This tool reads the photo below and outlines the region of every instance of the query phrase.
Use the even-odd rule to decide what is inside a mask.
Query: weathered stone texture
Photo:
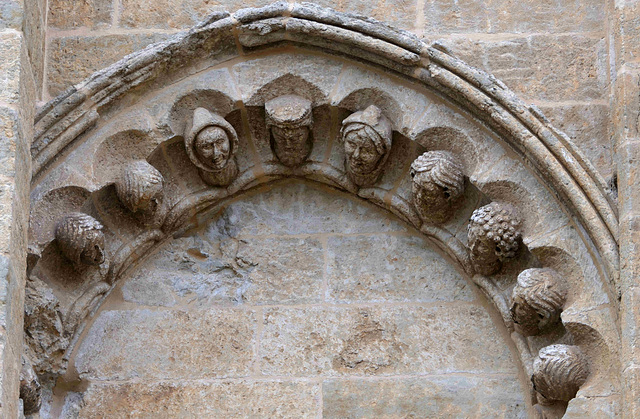
[[[278,308],[265,311],[260,353],[261,368],[262,374],[291,376],[336,375],[440,374],[458,372],[484,373],[491,372],[506,372],[511,373],[515,371],[510,353],[501,342],[500,334],[482,308],[462,304],[457,305],[396,307],[390,308],[367,307],[355,308]],[[457,333],[466,330],[464,338]]]
[[[232,204],[227,209],[227,220],[237,236],[288,235],[327,233],[337,233],[346,234],[403,231],[407,230],[406,226],[398,220],[388,216],[381,210],[370,204],[348,198],[343,195],[328,194],[324,188],[296,183],[271,188]]]
[[[603,31],[605,12],[604,2],[596,0],[581,1],[571,0],[529,2],[531,1],[514,2],[506,0],[466,0],[453,3],[445,0],[426,0],[424,6],[424,33],[440,34],[445,33],[533,33],[556,32],[580,32]]]
[[[640,61],[640,47],[638,44],[638,39],[640,39],[640,2],[633,0],[623,2],[625,6],[621,18],[620,26],[621,36],[621,41],[624,45],[623,54],[623,62],[626,63],[636,62]]]
[[[252,346],[256,325],[255,316],[251,311],[226,309],[222,310],[213,309],[206,311],[160,311],[142,310],[108,311],[100,315],[80,348],[76,365],[81,376],[90,379],[110,380],[137,379],[199,379],[241,376],[247,375],[253,357]],[[154,351],[145,350],[152,341]]]
[[[566,134],[575,142],[600,172],[606,180],[610,180],[614,172],[612,143],[609,136],[610,124],[609,105],[583,104],[578,105],[544,104],[539,107],[555,126]]]
[[[406,418],[408,417],[454,418],[526,418],[525,401],[521,394],[516,377],[507,375],[494,378],[486,378],[468,375],[459,376],[415,378],[411,379],[378,379],[370,381],[352,380],[326,380],[323,385],[323,418]]]
[[[170,382],[154,384],[135,384],[131,383],[115,384],[92,384],[83,396],[78,397],[76,392],[67,398],[66,411],[69,417],[85,418],[110,417],[145,418],[152,417],[209,417],[213,418],[250,417],[273,418],[278,417],[301,418],[315,418],[318,414],[318,401],[321,393],[318,384],[303,382],[263,381],[220,381],[211,383],[188,383]]]
[[[221,2],[213,2],[209,0],[197,0],[193,1],[187,0],[172,1],[168,0],[145,0],[141,1],[133,0],[122,0],[120,23],[122,27],[129,28],[187,29],[203,19],[212,12],[219,11],[235,11],[242,8],[251,7],[261,7],[273,2],[269,0],[257,0],[245,1],[233,0]]]
[[[66,0],[50,0],[48,7],[48,22],[49,27],[57,29],[72,29],[80,27],[85,27],[93,29],[102,29],[111,25],[113,9],[113,0],[88,0],[84,1]]]
[[[329,298],[337,302],[346,303],[365,301],[396,301],[431,302],[435,301],[474,300],[474,295],[468,284],[455,269],[436,252],[424,249],[429,246],[425,240],[414,236],[372,235],[332,237],[328,240],[327,252]]]
[[[48,51],[50,64],[47,75],[48,79],[48,93],[52,96],[56,96],[70,86],[83,80],[94,72],[115,62],[126,55],[143,48],[147,45],[164,39],[169,35],[163,34],[133,34],[127,35],[78,36],[55,38],[51,40]]]
[[[29,1],[24,1],[25,15],[25,19],[23,25],[24,34],[26,41],[26,48],[31,66],[32,71],[35,84],[35,92],[36,98],[40,99],[42,95],[44,68],[46,33],[46,14],[47,12],[45,0],[33,0]]]
[[[465,37],[454,37],[441,40],[455,55],[470,64],[491,73],[526,100],[555,101],[581,101],[606,98],[607,72],[606,44],[602,38],[595,36],[588,36],[580,34],[569,34],[549,35],[545,34],[520,37],[492,37],[488,39],[473,40]]]
[[[20,67],[21,48],[23,40],[23,34],[15,31],[2,31],[0,34],[0,74],[3,74],[0,78],[0,101],[7,103],[17,103],[19,96],[19,88],[21,65]]]
[[[18,0],[0,0],[0,30],[5,29],[13,29],[20,30],[22,25],[23,19],[23,9],[22,2]]]

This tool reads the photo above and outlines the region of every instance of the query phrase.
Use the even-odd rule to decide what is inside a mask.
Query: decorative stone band
[[[370,20],[362,19],[309,4],[293,4],[278,2],[264,8],[240,10],[232,16],[226,13],[215,13],[192,29],[131,55],[71,88],[42,108],[36,117],[35,136],[32,146],[33,166],[33,181],[37,182],[47,167],[57,161],[60,153],[84,132],[92,128],[100,116],[101,109],[123,96],[134,87],[182,70],[187,62],[193,64],[205,60],[211,62],[220,53],[220,60],[230,59],[229,50],[240,56],[253,49],[273,44],[292,43],[382,66],[438,91],[488,124],[530,163],[532,167],[567,204],[570,211],[578,216],[603,259],[609,276],[615,284],[618,274],[617,219],[615,207],[605,182],[589,162],[564,134],[555,129],[537,109],[522,102],[503,83],[451,56],[438,45],[428,46],[413,35]]]

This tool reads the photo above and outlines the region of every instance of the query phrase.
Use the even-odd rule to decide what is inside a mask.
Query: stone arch
[[[564,323],[609,346],[605,350],[591,351],[585,342],[580,343],[592,363],[605,362],[620,342],[614,313],[617,302],[617,221],[609,190],[596,171],[565,135],[555,129],[535,107],[525,105],[498,80],[461,62],[436,45],[429,46],[410,35],[369,20],[356,18],[313,6],[279,2],[262,9],[248,9],[232,14],[215,14],[189,31],[133,54],[94,75],[44,106],[37,116],[33,146],[32,219],[31,250],[35,262],[34,275],[54,289],[65,329],[50,343],[68,339],[65,351],[71,351],[86,319],[126,269],[154,248],[198,224],[198,216],[261,184],[293,177],[319,182],[350,193],[386,209],[430,238],[466,272],[495,305],[518,348],[525,373],[532,375],[532,361],[541,344],[574,343],[570,335],[559,341],[552,335],[529,339],[515,329],[509,305],[516,278],[523,269],[553,267],[542,255],[568,255],[577,271],[567,279],[569,288],[582,290],[579,297],[572,295],[561,316]],[[394,102],[381,111],[390,113],[393,141],[386,167],[373,183],[364,184],[347,174],[340,125],[353,112],[387,97]],[[437,223],[422,219],[416,209],[410,173],[413,161],[426,151],[444,151],[461,155],[466,191],[453,216]],[[525,218],[521,249],[514,262],[491,274],[480,274],[465,230],[473,211],[492,202],[514,208]],[[237,133],[240,153],[233,157],[238,171],[226,184],[213,184],[190,161],[184,149],[185,129],[197,106],[219,114]],[[312,86],[313,147],[308,157],[298,165],[281,164],[271,151],[264,104],[281,93],[303,95],[303,86]],[[53,241],[56,220],[45,217],[57,207],[78,210],[101,222],[106,260],[98,266],[72,266],[64,258],[59,239]],[[119,199],[116,185],[133,159],[143,159],[147,171],[158,171],[164,179],[163,200],[155,214],[133,214]],[[590,378],[566,411],[578,413],[604,398],[594,380],[617,388],[615,377],[600,373],[607,369],[595,369],[599,375]],[[46,344],[29,339],[31,355],[40,374],[63,371],[65,357],[47,355]],[[71,193],[63,205],[46,197],[64,190],[84,191],[91,196],[77,204],[78,193]],[[61,269],[79,285],[73,288],[55,287]],[[100,155],[116,148],[120,155],[99,167]],[[79,233],[77,246],[86,239]]]

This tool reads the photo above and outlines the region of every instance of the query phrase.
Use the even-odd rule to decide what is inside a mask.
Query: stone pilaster
[[[44,18],[45,2],[40,0],[30,1],[0,0],[0,75],[0,130],[0,416],[8,418],[18,417],[20,413],[19,384],[22,354],[24,289],[26,270],[26,257],[31,161],[29,152],[30,142],[33,135],[34,106],[42,84],[44,37]]]

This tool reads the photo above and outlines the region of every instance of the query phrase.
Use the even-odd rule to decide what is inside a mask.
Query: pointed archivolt
[[[52,355],[39,342],[30,342],[37,372],[60,372],[87,315],[118,280],[127,267],[174,236],[198,224],[199,216],[261,184],[289,177],[306,178],[356,195],[388,210],[434,240],[492,300],[517,344],[525,371],[531,375],[534,356],[546,339],[530,341],[514,327],[511,311],[511,291],[521,270],[535,268],[555,269],[570,290],[558,323],[596,366],[575,400],[594,401],[615,367],[611,360],[620,337],[614,320],[618,266],[617,219],[605,182],[566,136],[553,128],[539,111],[524,104],[496,78],[470,67],[436,46],[428,46],[414,36],[368,19],[358,18],[315,6],[280,2],[267,7],[213,15],[193,29],[131,55],[73,87],[41,109],[36,119],[36,135],[32,145],[33,169],[30,241],[37,264],[33,269],[34,289],[49,285],[58,300],[64,326],[56,342],[67,342]],[[100,265],[66,264],[54,235],[56,222],[78,211],[103,224],[105,260]],[[154,185],[132,184],[132,164],[145,170],[133,180],[159,179]],[[470,244],[467,239],[467,223],[473,212],[476,222]],[[224,182],[211,180],[203,168],[224,174]],[[127,201],[128,195],[145,204],[141,210]],[[78,241],[77,247],[87,253],[95,248]]]

